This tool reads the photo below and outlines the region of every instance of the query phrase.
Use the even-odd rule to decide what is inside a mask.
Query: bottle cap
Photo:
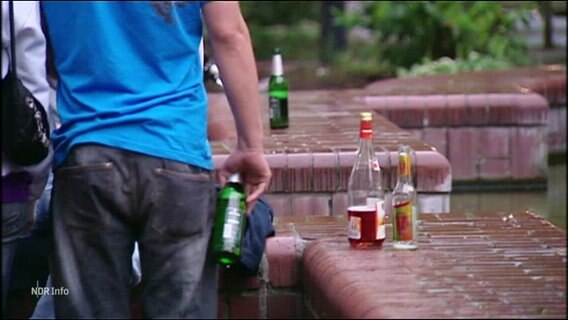
[[[282,76],[283,74],[283,68],[282,57],[279,49],[275,47],[272,62],[272,75],[277,76]]]
[[[370,112],[362,112],[360,113],[361,119],[362,120],[368,121],[372,120],[372,113]]]
[[[230,183],[241,183],[240,173],[233,173],[228,177],[227,182]]]
[[[359,137],[365,139],[372,139],[373,134],[372,121],[372,113],[370,112],[361,112],[360,115],[361,116],[360,129]]]

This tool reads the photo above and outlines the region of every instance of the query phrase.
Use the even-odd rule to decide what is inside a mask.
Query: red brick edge
[[[397,125],[402,128],[450,127],[473,126],[533,125],[546,125],[549,104],[543,96],[533,93],[525,94],[462,94],[440,95],[398,96],[365,96],[365,104]]]

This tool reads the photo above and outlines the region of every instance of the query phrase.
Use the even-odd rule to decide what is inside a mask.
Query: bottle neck
[[[359,156],[368,157],[375,157],[372,139],[370,138],[365,138],[361,137],[359,140],[358,147],[358,152]]]
[[[412,182],[411,177],[412,179],[411,173],[412,175],[411,168],[411,162],[410,155],[407,153],[400,153],[399,155],[398,176],[398,181],[406,183],[410,183]]]
[[[239,173],[233,173],[228,177],[227,182],[228,183],[237,184],[241,184],[241,180],[240,175]]]
[[[359,155],[366,154],[371,157],[375,157],[372,138],[373,138],[372,120],[362,119],[360,123],[360,128],[358,146],[358,151]]]
[[[275,76],[282,76],[283,74],[283,69],[282,58],[281,54],[274,54],[272,60],[272,75]]]

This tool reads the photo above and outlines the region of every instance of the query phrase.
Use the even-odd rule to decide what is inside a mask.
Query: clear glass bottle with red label
[[[361,249],[381,247],[386,235],[384,223],[385,214],[384,203],[384,193],[381,181],[381,170],[373,146],[373,139],[372,113],[368,112],[361,113],[358,147],[356,158],[349,178],[348,187],[348,226],[347,235],[352,248]]]
[[[400,145],[398,152],[398,172],[397,183],[392,193],[392,222],[393,246],[395,249],[408,250],[415,250],[418,246],[418,236],[417,223],[419,214],[416,189],[413,183],[412,176],[412,160],[413,150],[407,145]]]

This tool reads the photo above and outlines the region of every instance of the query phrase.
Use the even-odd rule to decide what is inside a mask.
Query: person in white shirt
[[[10,275],[18,239],[23,235],[32,224],[35,202],[40,197],[46,184],[52,161],[52,149],[48,157],[36,165],[23,167],[10,162],[2,152],[2,298],[2,305],[6,305],[7,295],[10,283]],[[50,92],[46,74],[46,42],[40,23],[39,1],[13,1],[15,50],[17,57],[17,74],[23,84],[46,109],[49,104]],[[11,51],[10,38],[9,1],[2,1],[2,62],[1,67],[2,79],[6,78],[9,68]],[[8,308],[3,308],[4,312]]]

